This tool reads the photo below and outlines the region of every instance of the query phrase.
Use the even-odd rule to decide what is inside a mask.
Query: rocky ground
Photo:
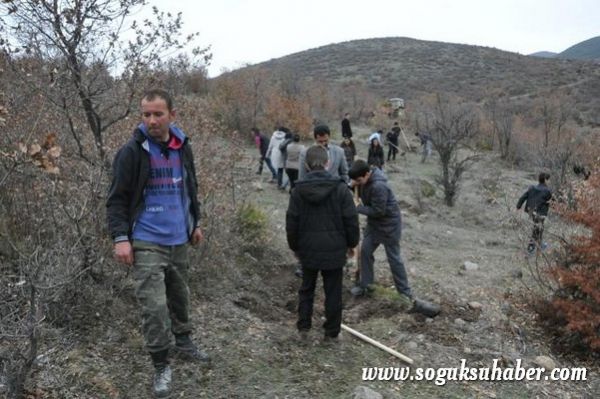
[[[437,157],[421,165],[418,154],[410,152],[385,167],[402,209],[404,227],[401,248],[415,295],[441,304],[442,313],[433,319],[405,312],[394,293],[383,247],[376,252],[376,277],[378,288],[372,297],[355,299],[348,294],[353,282],[353,268],[348,268],[344,283],[345,324],[414,359],[413,372],[418,368],[458,367],[464,358],[468,367],[491,367],[495,358],[500,366],[511,366],[521,359],[523,367],[588,367],[587,381],[575,382],[537,381],[505,382],[467,381],[437,385],[431,381],[362,381],[362,367],[405,367],[403,362],[343,332],[339,344],[324,344],[320,327],[323,297],[320,287],[315,303],[315,327],[306,342],[299,339],[294,328],[299,279],[294,276],[295,261],[285,242],[285,211],[289,195],[266,182],[268,173],[254,175],[254,149],[249,147],[240,167],[239,186],[249,193],[244,200],[255,203],[269,215],[271,238],[263,255],[248,253],[230,259],[232,266],[220,272],[214,268],[203,269],[201,259],[194,267],[194,321],[198,327],[196,336],[213,356],[213,366],[207,370],[179,359],[173,359],[175,398],[405,398],[456,397],[507,398],[540,397],[565,398],[600,397],[597,362],[554,351],[527,300],[536,288],[535,272],[543,257],[526,257],[522,243],[528,232],[526,215],[514,211],[514,204],[522,191],[534,181],[534,171],[514,170],[502,164],[494,153],[487,153],[467,171],[455,208],[443,206],[441,189],[435,187]],[[33,376],[40,398],[149,398],[151,369],[139,331],[137,309],[130,285],[116,297],[108,300],[105,308],[96,310],[95,321],[46,338],[58,346],[42,348]],[[430,197],[415,194],[415,181],[425,181],[436,189]],[[550,232],[568,228],[551,216],[547,227]],[[548,234],[549,253],[559,244]],[[359,145],[359,155],[366,156],[366,146]]]

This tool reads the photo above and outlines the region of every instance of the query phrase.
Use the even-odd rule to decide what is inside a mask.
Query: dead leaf
[[[57,158],[60,157],[62,150],[60,146],[56,145],[55,145],[48,150],[48,155],[53,158]]]
[[[41,147],[39,144],[35,143],[34,143],[30,145],[29,150],[29,155],[33,157],[41,152]]]
[[[45,149],[49,149],[55,146],[56,144],[57,138],[57,134],[53,132],[48,134],[47,134],[46,138],[42,147]]]
[[[23,152],[23,154],[27,153],[27,147],[24,143],[20,142],[18,142],[18,147],[22,154]]]

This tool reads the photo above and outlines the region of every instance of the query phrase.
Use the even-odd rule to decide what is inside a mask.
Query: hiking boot
[[[303,276],[303,272],[301,267],[297,267],[294,272],[294,275],[299,278],[302,278]]]
[[[543,242],[541,245],[541,250],[546,250],[548,248],[548,244],[547,242]]]
[[[210,363],[211,359],[209,355],[204,351],[194,344],[188,335],[177,335],[176,338],[176,343],[174,349],[182,355],[188,359],[200,362],[206,364]]]
[[[351,288],[350,292],[352,296],[357,297],[363,296],[366,294],[366,290],[363,287],[359,286],[355,286]]]
[[[155,374],[153,380],[153,393],[156,398],[165,398],[169,397],[171,393],[172,371],[169,365],[167,365],[160,367],[155,368]]]
[[[442,311],[439,305],[424,300],[418,299],[414,299],[412,308],[408,311],[411,313],[419,313],[428,317],[432,318],[438,315]]]
[[[535,251],[535,244],[533,243],[529,243],[527,248],[527,252],[530,254],[533,254]]]

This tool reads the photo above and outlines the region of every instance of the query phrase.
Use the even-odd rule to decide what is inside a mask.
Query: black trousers
[[[389,145],[387,160],[390,161],[391,157],[394,161],[396,159],[396,155],[398,151],[396,147],[394,147],[391,145]]]
[[[325,332],[325,336],[332,337],[337,337],[341,329],[342,313],[342,292],[343,268],[329,270],[321,270],[321,274],[323,278],[323,286],[325,294],[325,314],[326,320],[323,325]],[[298,330],[309,330],[312,325],[312,316],[315,291],[319,270],[309,269],[303,267],[303,277],[302,284],[299,290],[299,296],[298,317],[297,326]]]
[[[288,176],[288,178],[290,182],[290,187],[291,189],[295,187],[295,182],[296,182],[298,178],[299,171],[298,169],[294,169],[286,168],[285,170]]]

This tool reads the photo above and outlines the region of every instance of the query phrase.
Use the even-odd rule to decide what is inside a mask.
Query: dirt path
[[[416,367],[457,367],[464,358],[469,367],[491,367],[494,359],[499,359],[499,365],[511,366],[520,358],[524,367],[535,367],[533,359],[541,355],[552,357],[558,367],[581,367],[582,363],[552,352],[534,321],[535,315],[521,303],[521,296],[533,283],[522,247],[523,232],[517,227],[527,219],[511,210],[521,191],[531,183],[532,174],[503,168],[493,154],[486,154],[467,174],[455,208],[442,206],[442,194],[438,188],[433,198],[424,198],[424,212],[419,212],[410,179],[419,178],[434,184],[437,171],[436,158],[422,165],[418,154],[408,153],[386,168],[390,182],[403,208],[403,236],[401,247],[415,295],[441,303],[443,311],[435,320],[405,313],[394,299],[391,278],[382,247],[376,253],[376,280],[382,288],[374,298],[354,299],[347,292],[353,283],[350,270],[345,277],[345,323],[414,358]],[[299,342],[294,331],[296,292],[300,281],[293,276],[294,261],[285,243],[284,218],[288,195],[267,183],[265,178],[253,176],[255,191],[248,200],[255,202],[269,214],[275,239],[271,244],[274,250],[289,260],[264,274],[264,292],[250,293],[235,304],[251,313],[254,322],[247,333],[258,338],[252,353],[259,358],[248,358],[256,372],[248,376],[248,381],[256,381],[259,397],[349,397],[358,385],[368,386],[387,397],[584,397],[598,391],[596,368],[587,382],[526,382],[508,383],[474,382],[463,383],[449,382],[441,388],[432,382],[361,382],[361,367],[405,366],[397,360],[345,334],[339,348],[330,348],[321,343],[321,329],[314,328],[308,345]],[[322,313],[322,295],[319,291],[316,301],[315,328]],[[462,270],[465,261],[476,263],[479,267],[473,271]]]

